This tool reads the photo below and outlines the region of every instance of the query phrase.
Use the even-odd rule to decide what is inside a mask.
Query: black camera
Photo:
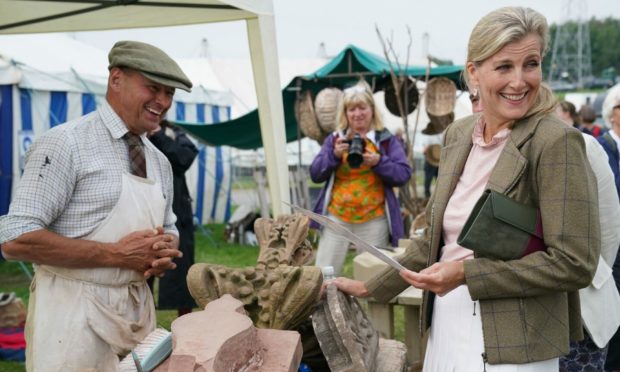
[[[357,132],[352,139],[348,141],[349,147],[347,159],[348,163],[351,168],[359,168],[363,161],[363,156],[365,144],[364,139]]]

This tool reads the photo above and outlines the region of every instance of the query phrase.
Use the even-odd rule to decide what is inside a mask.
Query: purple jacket
[[[392,188],[404,185],[412,175],[412,170],[408,162],[403,148],[396,138],[387,130],[375,132],[375,140],[381,155],[379,163],[371,169],[380,177],[384,185],[388,223],[392,246],[397,246],[398,240],[404,237],[404,226],[398,201]],[[334,180],[335,171],[341,163],[341,159],[336,157],[333,151],[335,139],[342,134],[334,133],[326,138],[319,153],[313,161],[310,167],[310,175],[313,182],[326,182],[314,208],[315,212],[325,216]],[[319,225],[312,220],[311,227],[318,229]]]

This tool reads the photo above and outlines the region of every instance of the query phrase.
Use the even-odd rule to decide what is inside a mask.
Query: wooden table
[[[370,299],[367,300],[368,308],[367,314],[375,329],[385,338],[394,339],[394,317],[393,310],[394,306],[402,306],[404,311],[404,329],[405,343],[407,347],[407,359],[409,364],[413,364],[422,360],[421,351],[420,316],[422,297],[422,291],[413,287],[409,287],[387,304],[375,302]]]

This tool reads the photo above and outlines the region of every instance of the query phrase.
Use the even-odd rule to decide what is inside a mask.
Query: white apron
[[[114,268],[100,268],[74,269],[44,265],[38,265],[31,287],[26,332],[27,345],[26,366],[28,371],[52,372],[57,371],[115,371],[119,362],[119,355],[123,356],[155,328],[156,320],[153,297],[142,273],[128,269]],[[131,232],[163,226],[166,205],[159,184],[153,181],[127,174],[122,175],[122,190],[117,203],[104,221],[85,239],[107,243],[116,242]]]

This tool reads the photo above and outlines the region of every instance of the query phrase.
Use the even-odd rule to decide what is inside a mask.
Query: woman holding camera
[[[315,182],[326,182],[313,211],[327,216],[345,226],[361,238],[376,246],[385,246],[390,242],[395,246],[400,238],[404,237],[404,228],[399,205],[393,187],[404,185],[410,179],[412,172],[402,146],[398,141],[384,126],[381,118],[377,113],[371,89],[365,82],[361,82],[352,87],[345,89],[343,98],[339,106],[337,118],[338,130],[326,138],[319,153],[314,160],[310,168],[311,179]],[[340,274],[349,244],[347,240],[339,236],[328,228],[323,228],[320,239],[316,261],[316,267],[333,266],[336,275]],[[313,222],[312,227],[319,227]]]

